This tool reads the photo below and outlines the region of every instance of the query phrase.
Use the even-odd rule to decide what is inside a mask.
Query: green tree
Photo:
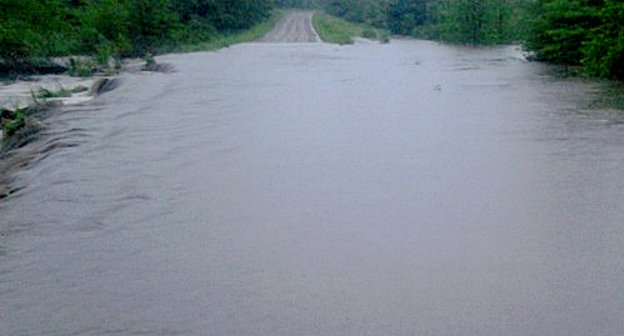
[[[424,25],[427,21],[427,0],[391,0],[387,6],[387,26],[390,31],[395,34],[411,35],[416,27]]]
[[[80,24],[81,46],[82,51],[88,53],[94,50],[104,54],[103,56],[112,56],[117,57],[123,52],[131,48],[129,37],[130,17],[126,4],[121,0],[89,0],[76,9]]]
[[[484,27],[486,24],[486,0],[446,0],[441,3],[440,9],[440,35],[442,39],[459,42],[470,43],[478,43],[483,42],[485,32]]]
[[[533,9],[534,18],[531,31],[526,42],[527,49],[534,51],[537,59],[555,63],[576,65],[580,64],[583,57],[582,47],[589,39],[588,35],[592,28],[598,26],[600,21],[596,8],[600,6],[602,1],[572,0],[540,0],[535,3]]]
[[[49,56],[62,54],[74,50],[77,44],[75,36],[75,30],[66,20],[66,8],[60,0],[0,0],[0,59],[9,67],[19,68],[24,67],[31,67],[34,59]]]
[[[587,69],[590,74],[602,77],[624,79],[624,24],[624,2],[613,0],[607,0],[605,6],[596,13],[600,20],[599,25],[592,29],[587,36],[588,40],[582,47],[583,56],[582,61],[582,65]]]
[[[175,28],[179,28],[179,16],[173,9],[172,3],[168,0],[129,0],[127,6],[129,14],[130,25],[128,31],[130,40],[133,46],[132,54],[139,54],[148,51],[152,51],[170,39]]]

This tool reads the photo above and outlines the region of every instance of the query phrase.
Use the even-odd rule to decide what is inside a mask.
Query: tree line
[[[313,0],[308,3],[318,3],[331,14],[356,22],[388,30],[392,33],[453,42],[474,44],[523,43],[528,51],[532,51],[534,59],[560,64],[579,66],[589,74],[606,78],[624,79],[624,1],[618,0]]]
[[[173,49],[182,41],[187,43],[200,42],[231,31],[245,29],[266,18],[274,7],[323,9],[330,14],[397,34],[461,43],[486,44],[521,42],[538,60],[580,66],[591,74],[603,77],[624,79],[624,2],[620,0],[0,0],[0,69],[24,67],[38,59],[59,55],[84,54],[98,55],[102,60],[110,56],[140,55],[146,52]]]
[[[173,49],[180,41],[188,42],[208,40],[217,35],[248,28],[267,17],[273,5],[272,0],[61,0],[0,0],[0,68],[19,70],[26,70],[39,60],[55,56],[83,54],[96,55],[102,60],[114,57],[136,55],[167,49]]]

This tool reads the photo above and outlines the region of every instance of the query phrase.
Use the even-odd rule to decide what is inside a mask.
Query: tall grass
[[[343,19],[338,18],[322,12],[316,12],[313,17],[313,25],[320,38],[325,42],[343,45],[353,43],[353,38],[361,35],[364,30],[363,26],[351,23]]]
[[[379,40],[383,43],[389,42],[388,32],[365,25],[353,23],[337,17],[328,14],[323,12],[316,12],[313,17],[313,25],[319,36],[324,42],[333,43],[342,45],[354,43],[353,37],[361,37]]]

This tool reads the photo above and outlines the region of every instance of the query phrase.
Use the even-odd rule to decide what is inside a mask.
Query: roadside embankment
[[[18,71],[14,68],[0,66],[0,200],[21,189],[13,181],[13,173],[28,164],[39,155],[48,151],[50,146],[46,145],[41,136],[47,116],[62,106],[80,104],[92,99],[102,93],[113,89],[120,84],[116,76],[121,72],[151,71],[156,72],[170,72],[174,70],[170,64],[156,63],[153,56],[147,52],[144,59],[116,59],[112,57],[101,58],[97,55],[91,56],[72,56],[44,59],[43,63],[51,65],[44,69],[52,69],[48,72],[42,68],[24,67],[26,74]],[[200,41],[192,40],[177,42],[173,48],[163,48],[158,52],[186,52],[215,50],[234,44],[255,41],[266,35],[287,12],[282,10],[274,10],[268,18],[260,21],[249,29],[220,32]],[[37,71],[43,71],[48,74],[32,74]]]
[[[362,37],[367,39],[378,40],[382,43],[389,43],[389,34],[385,31],[359,24],[352,23],[343,19],[333,16],[323,12],[316,12],[313,17],[312,21],[314,28],[320,37],[322,41],[329,43],[333,43],[342,45],[354,43],[354,39],[358,37]]]
[[[102,93],[115,89],[119,84],[118,78],[100,76],[88,78],[77,78],[64,75],[47,75],[49,76],[33,77],[26,81],[19,81],[0,86],[0,126],[0,200],[21,189],[13,184],[13,173],[26,165],[39,155],[46,153],[55,148],[54,144],[50,145],[44,141],[40,141],[40,134],[45,124],[44,120],[62,106],[79,104],[94,98]]]

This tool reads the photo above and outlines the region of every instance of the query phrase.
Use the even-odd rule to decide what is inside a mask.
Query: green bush
[[[18,69],[33,67],[34,60],[38,58],[57,55],[71,50],[75,43],[71,36],[71,26],[65,21],[66,13],[59,0],[0,0],[0,48],[0,58],[6,66]]]
[[[533,10],[535,18],[532,25],[532,30],[526,42],[527,49],[534,51],[537,59],[560,64],[580,65],[583,56],[582,47],[588,40],[588,34],[599,20],[597,13],[591,5],[586,0],[545,0],[540,6],[539,2]]]
[[[608,78],[624,79],[624,24],[624,3],[613,0],[607,0],[606,5],[598,13],[601,23],[590,31],[588,35],[588,41],[582,46],[583,57],[581,63],[588,72],[593,75]]]
[[[377,39],[377,33],[374,29],[370,27],[366,27],[361,33],[361,37],[369,39]]]
[[[123,52],[131,47],[128,35],[128,31],[130,24],[130,18],[128,10],[124,3],[119,0],[102,0],[98,1],[90,0],[80,11],[78,15],[80,22],[80,31],[82,48],[88,52],[96,52],[102,61],[105,53],[109,57],[117,57]]]
[[[12,135],[19,130],[25,127],[27,123],[27,115],[28,109],[23,109],[18,108],[13,111],[5,109],[1,110],[0,124],[1,128],[8,137]]]
[[[179,24],[179,18],[177,13],[173,11],[172,5],[169,0],[131,0],[128,5],[129,17],[131,24],[129,28],[129,36],[133,46],[132,55],[138,55],[142,54],[146,51],[151,51],[155,49],[165,41],[170,40],[174,29],[178,28]]]
[[[34,71],[39,60],[52,56],[73,55],[93,55],[101,66],[110,63],[110,59],[125,55],[142,55],[149,52],[171,49],[183,44],[204,42],[222,34],[230,34],[253,26],[269,16],[272,0],[230,0],[226,1],[204,0],[0,0],[0,72],[15,71]],[[74,73],[84,75],[89,71],[78,65]]]

